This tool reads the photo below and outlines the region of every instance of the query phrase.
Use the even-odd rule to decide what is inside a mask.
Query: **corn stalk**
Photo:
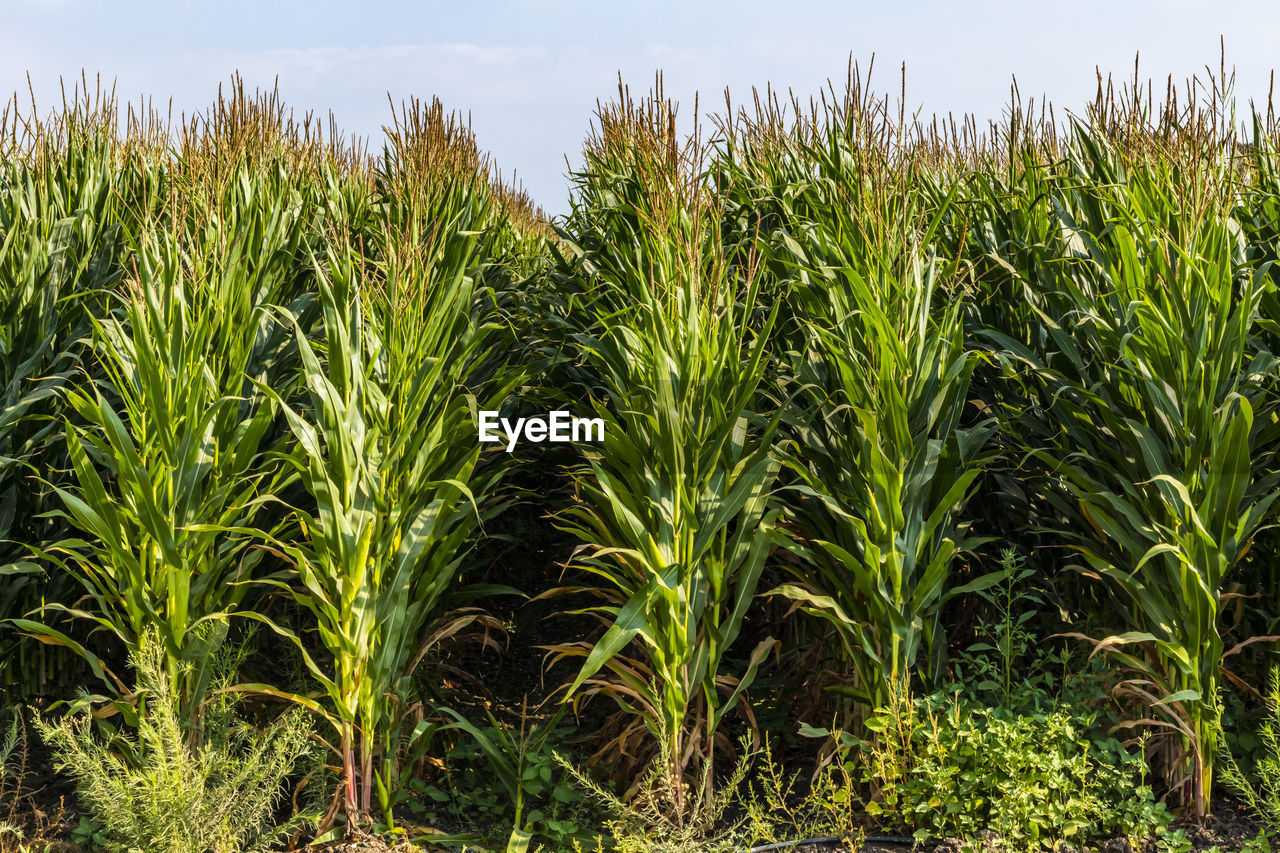
[[[498,364],[489,348],[497,335],[492,291],[482,281],[487,258],[480,231],[495,221],[486,191],[472,176],[436,175],[420,198],[388,178],[388,191],[400,191],[370,223],[365,247],[382,262],[371,266],[354,246],[336,246],[320,273],[321,336],[315,344],[297,316],[287,312],[301,360],[303,398],[296,404],[263,387],[283,410],[298,446],[287,458],[315,505],[296,509],[300,541],[274,545],[296,568],[296,578],[283,586],[309,613],[333,665],[324,667],[303,650],[306,663],[328,700],[325,708],[305,697],[290,697],[325,714],[336,730],[343,767],[342,802],[349,825],[370,811],[375,787],[391,792],[398,783],[399,715],[408,698],[412,672],[434,644],[480,616],[469,611],[437,625],[443,605],[460,593],[455,580],[483,519],[497,508],[490,497],[502,473],[498,466],[478,467],[481,451],[476,430],[476,408],[496,409],[521,380],[521,372]],[[267,684],[243,687],[279,694]]]
[[[585,658],[565,696],[602,691],[641,719],[653,737],[665,740],[676,822],[687,819],[684,780],[687,764],[697,755],[709,790],[717,734],[723,715],[739,701],[773,640],[763,638],[737,673],[724,672],[724,662],[741,631],[766,561],[778,535],[768,496],[780,465],[771,450],[775,421],[757,414],[752,405],[765,370],[765,349],[776,312],[755,332],[748,323],[759,296],[760,278],[727,264],[720,240],[719,215],[704,193],[694,162],[696,142],[682,155],[676,151],[672,106],[655,99],[637,107],[625,99],[615,113],[601,114],[603,136],[589,152],[589,167],[579,178],[576,234],[561,234],[576,258],[561,265],[562,286],[589,294],[574,339],[597,415],[606,422],[603,445],[585,450],[585,461],[575,474],[577,502],[561,514],[559,524],[584,544],[577,563],[601,580],[595,591],[605,602],[590,609],[609,625],[596,642],[555,646],[558,655]]]
[[[232,252],[225,253],[221,233],[214,231],[186,252],[173,236],[143,236],[129,288],[119,299],[119,308],[93,323],[97,365],[103,380],[67,391],[66,398],[77,419],[65,421],[65,440],[75,478],[74,485],[55,487],[64,507],[58,511],[81,535],[54,543],[40,553],[79,581],[86,595],[75,605],[53,602],[42,609],[82,619],[117,639],[131,655],[149,628],[157,632],[172,677],[186,664],[179,686],[185,720],[195,721],[208,682],[211,657],[226,630],[225,617],[240,603],[262,552],[246,547],[259,526],[270,525],[259,512],[280,484],[263,460],[276,411],[250,382],[249,376],[268,377],[281,355],[263,299],[273,292],[272,279],[287,274],[288,267],[273,263],[264,276],[249,266],[263,257],[291,257],[301,236],[294,217],[250,207],[230,223]],[[100,657],[52,625],[17,619],[16,623],[42,640],[68,646],[83,656],[97,675],[124,695],[130,692],[122,680],[106,670]],[[260,217],[271,217],[271,227],[261,231]]]
[[[1047,490],[1059,533],[1083,561],[1082,572],[1109,582],[1122,596],[1127,630],[1093,642],[1128,670],[1124,687],[1150,710],[1145,721],[1171,729],[1183,742],[1182,759],[1169,780],[1200,817],[1209,811],[1218,733],[1217,684],[1225,648],[1220,627],[1228,574],[1243,558],[1280,496],[1280,477],[1270,470],[1276,441],[1269,385],[1277,363],[1252,337],[1268,278],[1267,268],[1249,263],[1239,226],[1231,215],[1235,186],[1225,164],[1123,157],[1097,136],[1079,128],[1066,172],[1047,195],[1051,229],[1030,246],[1015,247],[1013,272],[1046,334],[1021,341],[996,330],[988,332],[1010,379],[1043,408],[1036,432],[1023,438],[1058,488]]]

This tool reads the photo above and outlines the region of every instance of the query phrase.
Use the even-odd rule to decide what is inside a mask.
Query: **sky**
[[[0,95],[19,90],[27,103],[28,73],[42,113],[59,102],[59,78],[99,77],[127,101],[146,96],[179,112],[202,111],[237,70],[250,88],[278,86],[282,98],[297,112],[333,113],[341,129],[377,141],[392,112],[388,101],[439,96],[447,108],[468,113],[478,140],[508,177],[514,174],[548,212],[568,209],[567,162],[575,167],[597,103],[616,94],[619,73],[635,94],[648,90],[658,70],[687,121],[697,92],[703,109],[723,103],[726,86],[738,102],[749,99],[753,86],[792,90],[806,100],[833,79],[842,83],[851,57],[865,70],[874,55],[873,86],[897,94],[905,61],[907,112],[973,114],[983,121],[1001,116],[1014,75],[1024,97],[1047,97],[1058,107],[1082,111],[1096,88],[1096,69],[1128,80],[1138,53],[1141,77],[1181,79],[1219,65],[1219,38],[1225,41],[1227,66],[1237,70],[1236,95],[1242,111],[1267,99],[1271,70],[1279,61],[1280,3],[1128,0],[911,2],[706,2],[545,0],[310,2],[102,2],[98,0],[0,0]]]

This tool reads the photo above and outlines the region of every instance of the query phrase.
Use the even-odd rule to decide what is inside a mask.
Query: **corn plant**
[[[280,338],[266,307],[297,248],[303,234],[296,205],[283,195],[267,205],[246,205],[184,246],[172,235],[143,235],[119,307],[93,323],[99,382],[86,382],[65,394],[77,420],[65,419],[65,439],[75,481],[55,488],[65,508],[58,512],[80,534],[48,546],[40,553],[80,582],[86,595],[74,606],[51,601],[41,611],[83,618],[134,654],[145,631],[157,630],[171,677],[178,683],[185,720],[194,721],[208,682],[208,661],[225,629],[226,616],[240,603],[263,551],[246,547],[280,478],[262,463],[276,411],[249,380],[279,371]],[[85,658],[97,675],[126,697],[130,691],[96,653],[53,624],[23,619],[15,623],[42,640],[70,647]],[[176,674],[180,663],[189,664],[180,680]]]
[[[779,464],[771,449],[775,423],[753,411],[752,404],[765,370],[765,348],[776,311],[757,333],[747,323],[758,298],[760,279],[725,264],[714,202],[705,196],[692,147],[681,158],[668,122],[672,109],[656,98],[639,108],[627,101],[602,118],[604,136],[589,153],[589,166],[579,178],[581,231],[571,237],[578,259],[563,266],[564,286],[590,294],[576,341],[597,414],[605,423],[603,444],[589,452],[576,476],[577,502],[562,514],[560,524],[587,546],[577,562],[602,581],[595,591],[605,602],[593,609],[609,626],[593,644],[564,644],[556,652],[586,658],[566,693],[605,692],[645,723],[653,737],[663,739],[678,820],[683,816],[685,768],[696,754],[711,767],[720,723],[748,686],[772,640],[762,639],[736,674],[722,666],[740,633],[775,538],[777,512],[767,505]]]
[[[476,409],[496,409],[520,381],[521,373],[497,363],[489,347],[497,335],[492,294],[483,279],[487,258],[480,232],[496,219],[481,174],[451,160],[447,167],[425,167],[389,157],[382,180],[387,205],[365,233],[376,267],[351,246],[335,245],[320,272],[321,336],[315,345],[297,317],[288,311],[301,361],[303,398],[295,404],[264,388],[282,407],[297,445],[287,458],[315,505],[297,510],[301,537],[276,545],[297,570],[288,591],[313,617],[321,644],[332,657],[331,669],[303,654],[328,703],[324,707],[305,697],[291,697],[324,714],[334,726],[343,767],[342,801],[348,823],[356,822],[372,808],[374,790],[389,794],[398,782],[399,723],[415,668],[437,640],[456,632],[480,615],[472,610],[438,622],[445,604],[460,597],[456,578],[483,519],[497,508],[492,495],[502,468],[479,465],[481,449],[476,430]]]
[[[58,520],[47,515],[58,503],[44,480],[60,480],[66,461],[61,429],[59,395],[73,384],[79,371],[92,368],[89,356],[90,318],[122,275],[119,259],[123,252],[116,197],[125,178],[113,168],[111,139],[85,129],[68,140],[65,149],[43,148],[41,156],[0,163],[0,578],[0,618],[20,617],[43,600],[60,599],[69,589],[64,577],[33,560],[28,546],[48,544],[65,534]],[[44,669],[33,670],[32,648],[10,645],[7,628],[0,644],[0,681],[25,682],[28,690],[44,681]]]
[[[985,462],[984,447],[995,426],[993,420],[966,423],[967,391],[979,356],[965,347],[960,300],[942,287],[955,279],[955,266],[933,257],[927,245],[936,223],[927,221],[910,185],[914,177],[891,168],[884,149],[869,149],[860,122],[834,113],[822,131],[779,150],[738,150],[744,196],[781,184],[796,188],[786,195],[769,194],[779,213],[769,261],[792,286],[787,298],[791,319],[779,341],[778,395],[786,413],[785,460],[795,479],[784,500],[792,512],[802,564],[794,568],[795,580],[772,590],[834,626],[852,682],[839,687],[870,709],[887,702],[891,688],[920,669],[926,682],[940,674],[946,643],[938,622],[949,598],[983,587],[989,577],[962,584],[953,580],[955,561],[983,540],[971,535],[962,511]]]
[[[830,300],[826,323],[810,325],[811,350],[798,357],[795,381],[804,383],[787,458],[798,479],[797,523],[816,573],[800,569],[801,584],[786,584],[775,589],[833,624],[844,640],[849,661],[857,677],[851,695],[874,708],[886,701],[890,685],[921,671],[927,683],[940,674],[945,641],[938,620],[948,598],[982,588],[988,577],[964,585],[952,581],[952,564],[960,554],[984,541],[970,534],[961,512],[981,468],[980,452],[992,426],[959,427],[973,359],[964,351],[957,310],[945,308],[935,326],[927,317],[934,292],[935,269],[917,260],[903,288],[914,292],[888,310],[878,308],[867,279],[840,267],[816,290]]]
[[[1079,128],[1066,172],[1047,197],[1053,229],[1020,252],[1016,274],[1047,333],[1031,344],[993,330],[987,336],[1000,348],[1007,375],[1044,409],[1036,432],[1024,439],[1059,490],[1046,489],[1058,523],[1055,530],[1084,563],[1078,568],[1110,583],[1122,595],[1127,630],[1094,642],[1127,671],[1126,688],[1151,710],[1147,722],[1170,729],[1183,741],[1183,756],[1169,780],[1202,817],[1209,809],[1218,727],[1215,695],[1225,649],[1220,625],[1228,576],[1270,517],[1280,484],[1269,463],[1276,444],[1267,385],[1276,359],[1256,346],[1253,330],[1267,282],[1267,267],[1248,264],[1239,228],[1231,216],[1233,182],[1222,163],[1122,156],[1098,136]]]

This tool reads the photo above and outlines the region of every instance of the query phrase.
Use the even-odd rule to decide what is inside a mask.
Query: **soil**
[[[401,840],[390,843],[384,838],[366,833],[360,832],[344,840],[323,845],[310,849],[319,853],[413,853],[419,849],[407,841]]]
[[[1260,827],[1249,815],[1242,805],[1226,802],[1216,807],[1215,814],[1206,819],[1204,826],[1189,825],[1181,828],[1195,846],[1195,850],[1202,850],[1217,846],[1226,851],[1233,851],[1241,849],[1245,843],[1257,837]]]

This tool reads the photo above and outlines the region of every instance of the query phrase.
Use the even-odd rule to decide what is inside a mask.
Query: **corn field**
[[[232,702],[263,730],[276,717],[308,717],[315,767],[296,771],[274,810],[307,817],[293,844],[364,830],[407,833],[422,842],[555,850],[595,844],[574,780],[659,823],[669,846],[628,847],[617,820],[604,849],[705,849],[730,824],[767,838],[744,799],[766,743],[816,792],[842,768],[847,831],[926,838],[932,799],[904,818],[897,789],[908,777],[882,770],[905,706],[968,689],[1006,708],[1016,685],[1049,684],[1050,704],[1087,682],[1089,720],[1139,767],[1135,790],[1194,825],[1235,803],[1217,769],[1242,778],[1280,639],[1280,265],[1280,130],[1271,111],[1236,115],[1229,75],[1165,88],[1101,81],[1096,100],[1070,116],[1014,96],[1001,123],[910,119],[853,67],[846,82],[807,102],[766,91],[689,124],[657,83],[644,98],[624,87],[599,109],[571,182],[570,213],[552,219],[499,173],[465,122],[436,101],[398,105],[375,149],[235,84],[206,112],[180,124],[84,86],[47,117],[13,99],[0,119],[0,704],[49,721],[92,712],[80,735],[101,738],[119,766],[138,768],[158,703],[170,703],[179,742],[209,748]],[[600,441],[484,443],[477,436],[482,411],[522,418],[559,410],[601,422]],[[443,814],[466,742],[491,765],[496,834]]]

